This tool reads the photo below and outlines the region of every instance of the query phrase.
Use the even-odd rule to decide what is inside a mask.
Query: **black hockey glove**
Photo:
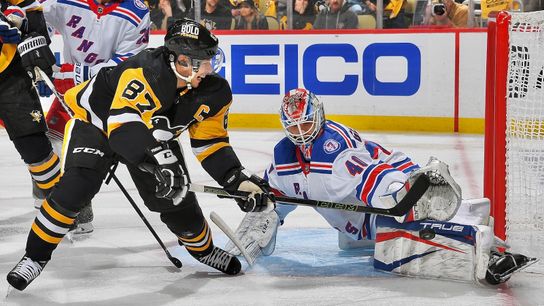
[[[143,171],[148,172],[154,175],[157,181],[156,190],[156,196],[159,198],[164,198],[172,200],[175,205],[179,205],[188,192],[188,178],[173,152],[165,145],[160,145],[156,147],[146,149],[147,160],[138,166]]]
[[[270,191],[270,187],[266,181],[255,175],[250,175],[245,172],[243,168],[239,168],[232,170],[228,173],[226,182],[224,186],[226,190],[236,190],[250,192],[250,196],[246,199],[235,199],[235,200],[242,211],[247,212],[261,212],[267,208],[269,200],[274,201],[273,195]]]
[[[36,32],[32,32],[25,36],[22,41],[17,45],[18,52],[21,58],[21,64],[31,78],[35,81],[36,77],[34,69],[38,67],[51,77],[52,73],[52,67],[55,63],[55,58],[51,50],[48,45],[45,37],[40,35]]]

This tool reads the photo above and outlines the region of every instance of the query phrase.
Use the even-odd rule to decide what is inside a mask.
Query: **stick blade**
[[[230,228],[226,223],[216,212],[212,211],[210,214],[210,218],[225,234],[234,244],[240,251],[242,255],[245,259],[249,266],[252,266],[255,262],[255,261],[258,256],[253,256],[257,254],[250,255],[241,242]]]

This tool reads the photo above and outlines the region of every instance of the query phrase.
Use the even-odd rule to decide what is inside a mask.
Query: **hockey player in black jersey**
[[[0,117],[10,138],[21,157],[28,167],[36,193],[43,198],[60,179],[60,161],[58,156],[52,151],[52,147],[45,133],[47,129],[43,112],[39,98],[33,84],[36,80],[35,67],[39,67],[47,73],[52,73],[52,69],[55,59],[49,47],[50,42],[41,8],[37,0],[0,0]]]
[[[199,261],[232,276],[240,272],[241,265],[236,257],[213,245],[210,229],[202,213],[194,193],[186,191],[189,178],[180,145],[175,139],[185,130],[189,131],[193,151],[205,170],[226,189],[251,191],[253,200],[238,203],[243,211],[260,211],[266,207],[268,186],[259,177],[247,175],[228,141],[227,126],[228,110],[233,97],[228,82],[214,73],[220,66],[217,38],[201,25],[192,20],[182,19],[170,26],[165,37],[165,45],[156,49],[147,49],[112,69],[103,69],[93,78],[66,92],[65,100],[75,117],[67,123],[64,151],[64,174],[45,202],[33,224],[27,241],[26,254],[7,277],[9,284],[21,291],[38,276],[81,209],[98,191],[112,164],[117,160],[125,163],[144,203],[150,210],[160,213],[161,219],[178,238],[179,242]]]

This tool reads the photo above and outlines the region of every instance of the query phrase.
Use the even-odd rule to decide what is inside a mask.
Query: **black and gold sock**
[[[37,187],[42,191],[44,195],[47,195],[53,186],[60,180],[61,174],[61,167],[60,158],[52,151],[48,157],[42,161],[28,165],[29,171]]]
[[[197,259],[207,255],[212,251],[214,247],[213,242],[212,235],[208,225],[206,221],[204,221],[204,225],[202,230],[198,233],[191,235],[186,235],[178,237],[180,244],[184,245],[190,254]]]
[[[44,200],[39,212],[33,223],[28,237],[26,249],[27,256],[36,261],[50,260],[51,254],[69,230],[74,221],[77,216],[77,213],[66,210],[51,200]]]

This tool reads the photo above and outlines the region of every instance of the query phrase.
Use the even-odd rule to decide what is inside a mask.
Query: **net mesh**
[[[510,48],[508,73],[507,100],[506,166],[507,176],[506,212],[507,238],[514,252],[526,253],[535,256],[544,256],[544,109],[544,91],[543,87],[544,53],[544,12],[534,12],[532,13],[513,13],[509,28]]]

